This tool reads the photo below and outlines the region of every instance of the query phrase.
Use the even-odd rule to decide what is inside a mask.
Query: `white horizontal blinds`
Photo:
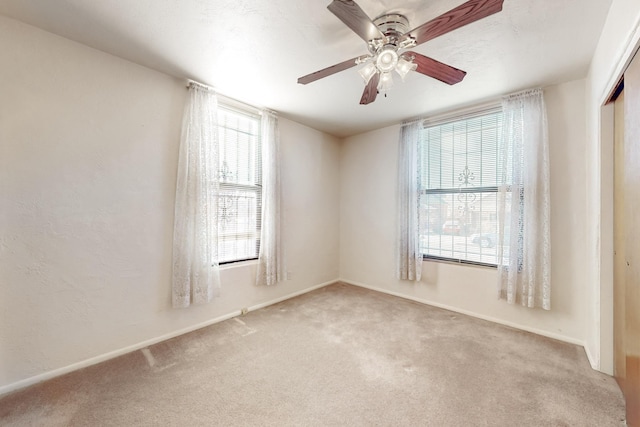
[[[219,234],[218,253],[220,263],[258,258],[260,231],[261,190],[260,116],[220,105],[218,113],[218,125],[220,146],[219,165],[220,194],[218,202],[218,220]]]
[[[499,182],[498,155],[502,129],[502,114],[500,110],[493,110],[425,127],[422,132],[421,145],[422,178],[421,217],[421,248],[428,257],[496,265],[497,191]]]

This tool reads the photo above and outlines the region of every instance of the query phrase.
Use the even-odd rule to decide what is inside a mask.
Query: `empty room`
[[[640,426],[640,159],[640,3],[636,0],[317,0],[312,2],[285,0],[0,0],[0,426]]]

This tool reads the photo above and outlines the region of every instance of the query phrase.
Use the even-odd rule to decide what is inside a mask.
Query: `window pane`
[[[259,160],[259,127],[260,123],[258,118],[233,111],[221,109],[218,116],[220,148],[220,181],[224,182],[255,185],[258,181],[257,173],[259,168],[257,164]]]
[[[434,126],[424,129],[421,141],[421,153],[423,178],[422,182],[425,189],[451,189],[470,186],[481,187],[492,187],[498,185],[498,145],[501,136],[502,120],[501,111],[482,116]],[[462,175],[468,167],[470,174],[467,179]]]
[[[497,192],[433,194],[424,194],[421,198],[421,245],[424,255],[492,264],[496,264],[497,222]]]
[[[257,218],[258,195],[257,190],[221,189],[218,201],[218,214],[219,262],[226,262],[235,260],[256,258],[258,254],[259,232],[256,226]]]

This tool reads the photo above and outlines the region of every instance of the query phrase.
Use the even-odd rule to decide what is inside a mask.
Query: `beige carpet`
[[[494,324],[344,284],[336,284],[258,311],[195,332],[0,398],[0,426],[435,426],[624,426],[624,405],[621,394],[613,379],[591,369],[582,348]]]

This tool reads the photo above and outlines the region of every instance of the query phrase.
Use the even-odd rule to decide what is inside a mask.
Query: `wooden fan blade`
[[[383,38],[384,36],[363,10],[352,0],[334,0],[327,8],[346,25],[366,42],[376,38]]]
[[[362,96],[360,102],[361,105],[366,105],[375,101],[378,93],[377,89],[380,77],[380,73],[376,72],[371,78],[369,82],[365,88]]]
[[[351,59],[315,72],[304,76],[299,78],[298,81],[299,84],[307,84],[320,79],[350,68],[357,65],[357,61],[366,57],[366,55]]]
[[[420,54],[413,52],[407,52],[402,56],[413,56],[413,62],[418,65],[416,71],[441,81],[450,85],[456,84],[463,80],[466,74],[466,72]]]
[[[418,27],[405,34],[400,40],[403,41],[410,37],[415,38],[417,45],[447,33],[451,31],[486,17],[501,11],[503,6],[503,0],[470,0],[461,5]]]

